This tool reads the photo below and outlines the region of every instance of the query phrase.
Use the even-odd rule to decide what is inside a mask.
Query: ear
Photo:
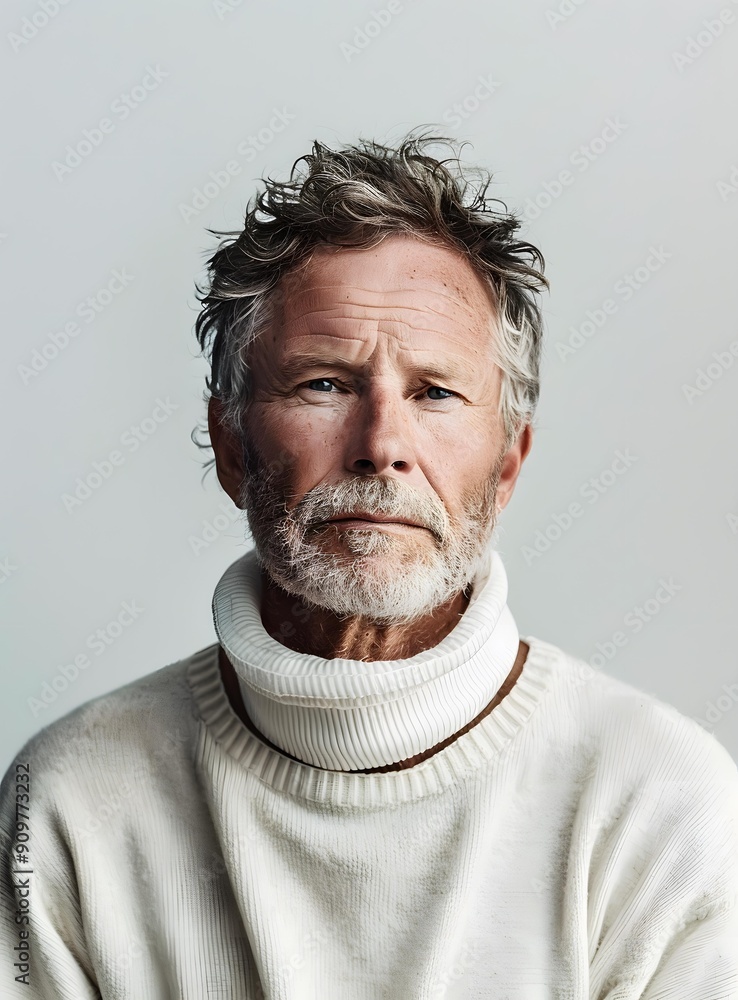
[[[241,444],[223,422],[223,404],[211,396],[208,405],[208,430],[215,457],[217,476],[222,487],[237,507],[241,506],[239,497],[241,485],[244,478],[243,453]]]
[[[526,424],[511,447],[505,455],[502,464],[500,479],[497,492],[497,502],[500,510],[506,507],[511,498],[523,463],[531,449],[533,441],[533,431],[530,424]]]

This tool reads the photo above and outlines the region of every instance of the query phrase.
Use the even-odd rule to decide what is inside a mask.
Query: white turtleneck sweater
[[[362,661],[338,658],[326,659],[293,651],[268,635],[261,624],[261,572],[251,552],[231,566],[219,582],[213,599],[213,616],[217,636],[238,676],[241,694],[249,717],[268,740],[298,759],[319,768],[346,771],[365,769],[406,760],[454,735],[483,710],[498,692],[516,660],[519,643],[518,629],[507,605],[507,578],[499,554],[489,549],[484,566],[474,580],[468,607],[455,628],[438,645],[409,658],[390,661]]]
[[[738,996],[738,769],[717,740],[675,710],[528,635],[529,654],[514,687],[482,721],[425,761],[405,770],[366,774],[361,769],[414,755],[463,728],[497,692],[514,659],[518,633],[506,604],[506,580],[498,555],[475,580],[471,602],[455,629],[437,646],[405,661],[373,662],[322,659],[293,652],[268,635],[260,622],[258,569],[252,552],[229,569],[215,591],[216,632],[238,675],[245,704],[264,737],[300,760],[292,760],[251,733],[230,706],[218,669],[218,643],[87,704],[40,732],[19,752],[0,788],[0,997],[129,1000],[261,998],[268,1000],[428,1000],[436,997],[495,1000],[736,1000]]]

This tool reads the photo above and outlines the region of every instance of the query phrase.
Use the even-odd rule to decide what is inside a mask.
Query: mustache
[[[337,516],[361,512],[387,517],[396,517],[408,519],[426,528],[442,543],[450,530],[449,517],[441,500],[429,494],[422,493],[391,477],[374,476],[370,477],[356,477],[333,484],[321,484],[308,491],[288,514],[290,519],[306,531],[316,530],[323,527],[323,522]]]

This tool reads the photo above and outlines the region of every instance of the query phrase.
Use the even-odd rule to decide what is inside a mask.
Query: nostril
[[[403,461],[396,461],[392,463],[392,467],[395,468],[400,469],[405,467],[406,463]]]

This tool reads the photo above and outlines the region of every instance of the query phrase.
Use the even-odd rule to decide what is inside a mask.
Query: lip
[[[340,515],[329,520],[323,523],[334,524],[338,524],[354,522],[367,522],[381,524],[403,525],[418,528],[426,527],[406,519],[378,514],[371,514],[359,511],[344,515]]]

